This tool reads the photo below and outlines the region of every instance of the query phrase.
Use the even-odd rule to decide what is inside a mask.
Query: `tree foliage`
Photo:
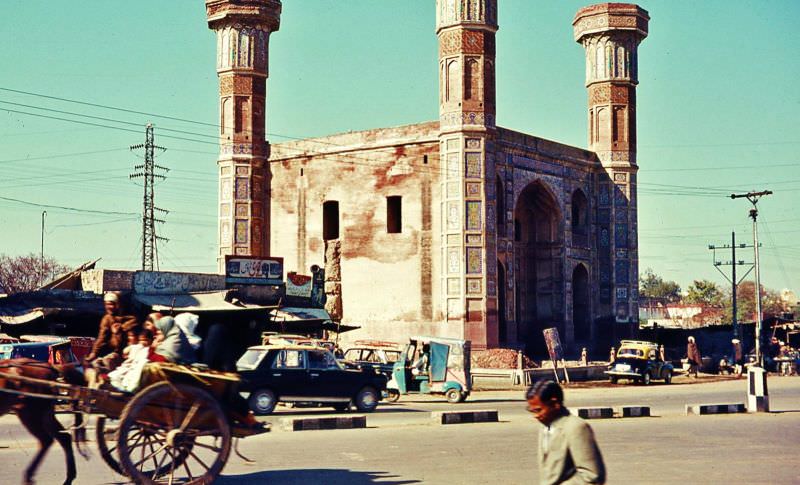
[[[71,270],[68,266],[58,263],[53,257],[45,257],[43,265],[40,256],[34,253],[20,256],[11,256],[4,254],[0,254],[0,293],[10,294],[34,290],[46,282]]]
[[[648,268],[640,278],[639,284],[640,288],[639,292],[640,296],[657,299],[663,299],[669,302],[675,302],[681,300],[681,289],[678,283],[665,280],[661,277],[655,274],[652,269]]]
[[[701,304],[708,307],[722,307],[726,299],[724,293],[715,282],[707,280],[694,280],[693,284],[689,286],[686,297],[684,299],[685,302],[691,304]]]
[[[737,319],[740,321],[756,321],[755,283],[752,281],[745,281],[738,285],[737,292]],[[774,290],[766,288],[762,284],[761,291],[761,302],[763,317],[778,316],[785,310],[783,301],[781,300],[778,292]],[[726,317],[732,317],[731,298],[728,292],[726,306]]]

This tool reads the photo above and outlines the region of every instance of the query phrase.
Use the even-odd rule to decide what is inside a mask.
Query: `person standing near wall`
[[[689,364],[689,368],[688,373],[696,378],[698,377],[699,370],[699,366],[702,365],[702,358],[700,352],[693,336],[689,336],[687,344],[687,359]]]
[[[526,391],[527,409],[543,426],[540,432],[538,457],[540,484],[545,485],[568,484],[604,484],[606,480],[606,473],[603,459],[591,428],[584,420],[571,414],[563,404],[563,392],[560,386],[552,381],[538,381]]]

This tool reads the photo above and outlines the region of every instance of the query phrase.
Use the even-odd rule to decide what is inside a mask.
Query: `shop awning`
[[[282,331],[288,331],[300,333],[306,333],[320,329],[340,333],[361,328],[357,326],[341,324],[331,320],[331,316],[326,310],[318,308],[286,307],[281,307],[270,312],[272,319],[271,324]]]
[[[65,290],[39,290],[35,291],[13,294],[0,299],[0,324],[17,325],[32,322],[48,316],[64,317],[69,316],[95,316],[100,317],[104,313],[102,296],[84,292]]]
[[[132,298],[140,303],[150,307],[155,311],[165,312],[176,311],[197,313],[210,312],[243,311],[265,311],[275,307],[257,305],[244,303],[237,299],[231,297],[229,290],[218,291],[170,294],[134,294]]]

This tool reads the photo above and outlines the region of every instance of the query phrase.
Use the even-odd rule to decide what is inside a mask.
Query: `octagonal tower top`
[[[436,19],[436,27],[437,33],[446,28],[461,25],[476,28],[481,28],[485,30],[497,31],[498,27],[497,22],[497,0],[437,0]]]
[[[638,34],[639,42],[648,35],[648,23],[650,18],[647,11],[635,4],[619,3],[602,3],[581,8],[576,14],[573,23],[575,41],[580,42],[583,37],[613,31],[625,31]]]
[[[270,32],[279,30],[282,5],[281,0],[205,0],[209,28],[214,29],[227,25],[238,24],[249,26],[259,26]]]

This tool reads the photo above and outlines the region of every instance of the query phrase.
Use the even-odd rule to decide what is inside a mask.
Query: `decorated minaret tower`
[[[497,0],[437,0],[437,34],[439,41],[440,105],[440,148],[443,198],[441,235],[443,268],[441,309],[448,323],[463,327],[463,337],[471,340],[474,347],[497,346],[497,312],[495,215],[493,142],[495,135],[495,36],[497,28]]]
[[[270,213],[269,145],[265,138],[266,82],[268,75],[268,49],[270,32],[278,31],[282,4],[279,0],[205,0],[209,28],[215,31],[217,36],[217,69],[219,80],[220,113],[219,198],[219,268],[223,269],[225,255],[269,256]]]
[[[636,179],[638,169],[636,155],[636,87],[638,83],[638,46],[648,33],[649,16],[647,11],[634,4],[604,3],[583,8],[578,11],[573,22],[575,40],[584,47],[586,55],[586,83],[588,90],[589,149],[597,153],[604,170],[598,175],[597,216],[597,236],[598,260],[597,282],[600,289],[599,299],[601,315],[615,314],[617,322],[638,322],[638,260]]]

